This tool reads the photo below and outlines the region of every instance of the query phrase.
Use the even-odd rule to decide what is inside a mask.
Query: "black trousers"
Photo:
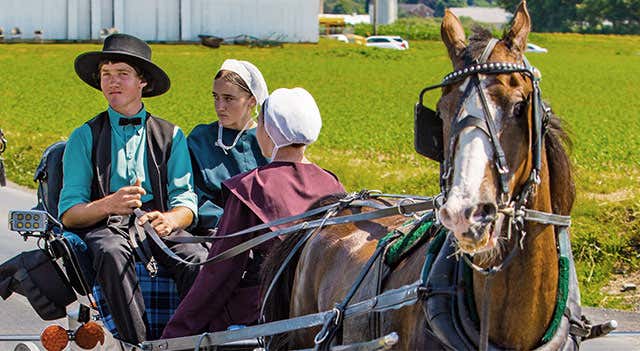
[[[86,243],[92,256],[92,264],[95,271],[97,281],[100,285],[109,308],[120,338],[125,341],[137,344],[147,339],[147,330],[145,308],[135,269],[135,255],[128,238],[129,216],[118,218],[111,217],[109,226],[103,225],[79,234]],[[181,299],[189,290],[200,270],[200,266],[187,265],[178,262],[168,256],[150,239],[146,239],[157,262],[169,271],[176,284]],[[208,251],[204,246],[196,244],[180,244],[166,241],[167,246],[180,257],[191,262],[201,262],[206,259]],[[182,230],[172,233],[172,236],[192,236],[188,232]],[[116,226],[119,230],[109,227]]]

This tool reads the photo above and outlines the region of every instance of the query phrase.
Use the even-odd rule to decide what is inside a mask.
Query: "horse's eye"
[[[512,114],[513,118],[517,118],[523,115],[527,106],[527,102],[526,100],[518,102],[514,105]]]

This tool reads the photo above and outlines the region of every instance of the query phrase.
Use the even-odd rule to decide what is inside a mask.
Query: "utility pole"
[[[372,12],[373,18],[372,22],[373,24],[373,35],[377,35],[377,0],[371,0],[371,1],[373,8]]]

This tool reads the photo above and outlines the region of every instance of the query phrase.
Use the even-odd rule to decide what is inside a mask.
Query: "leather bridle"
[[[506,257],[497,265],[486,268],[474,264],[467,254],[463,255],[465,262],[476,271],[486,276],[484,287],[484,297],[481,321],[480,346],[481,351],[488,348],[488,293],[493,275],[505,268],[522,248],[525,233],[524,222],[529,221],[569,228],[571,222],[570,217],[526,208],[527,202],[540,182],[540,173],[542,157],[542,143],[550,117],[550,109],[542,102],[539,84],[541,73],[530,64],[523,55],[523,63],[486,62],[499,39],[491,38],[480,57],[470,65],[446,75],[441,83],[424,88],[421,92],[419,102],[416,107],[416,124],[421,113],[427,116],[440,116],[436,112],[430,111],[423,106],[423,96],[427,91],[448,86],[470,78],[455,113],[455,118],[451,126],[448,155],[444,156],[441,165],[441,176],[440,178],[443,204],[450,190],[450,179],[453,169],[454,147],[462,130],[468,127],[478,128],[488,136],[494,151],[494,166],[499,176],[500,193],[498,211],[510,218],[506,232],[510,240],[513,231],[516,235],[513,246]],[[529,175],[521,191],[513,198],[509,198],[509,182],[512,176],[509,170],[503,148],[499,140],[495,124],[495,119],[490,110],[487,98],[481,86],[483,75],[494,75],[507,73],[518,73],[528,78],[532,85],[532,95],[530,99],[532,111],[532,135],[531,139],[532,167]],[[477,91],[483,111],[482,116],[470,115],[462,116],[461,113],[466,100],[472,95],[473,89]],[[433,145],[443,146],[443,140],[441,139]],[[429,143],[416,141],[416,145],[429,145]],[[445,155],[440,149],[439,155]]]

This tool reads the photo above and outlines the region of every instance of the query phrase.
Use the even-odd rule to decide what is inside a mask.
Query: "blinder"
[[[534,118],[532,127],[533,131],[532,149],[533,153],[533,176],[537,177],[540,169],[541,149],[542,140],[549,117],[547,109],[542,101],[539,84],[540,72],[530,65],[526,57],[523,58],[524,64],[504,63],[500,62],[494,63],[479,63],[451,73],[445,76],[441,83],[426,87],[419,93],[419,100],[414,107],[414,148],[419,154],[441,163],[444,161],[443,121],[439,113],[425,106],[423,102],[425,93],[430,90],[441,88],[462,80],[471,75],[480,74],[523,73],[530,78],[534,89],[532,101]],[[485,127],[479,123],[472,123],[484,131],[487,132]]]
[[[438,162],[442,162],[444,159],[443,136],[443,122],[439,115],[439,113],[423,105],[422,100],[422,93],[420,97],[420,102],[416,103],[414,111],[414,149],[421,155]]]

